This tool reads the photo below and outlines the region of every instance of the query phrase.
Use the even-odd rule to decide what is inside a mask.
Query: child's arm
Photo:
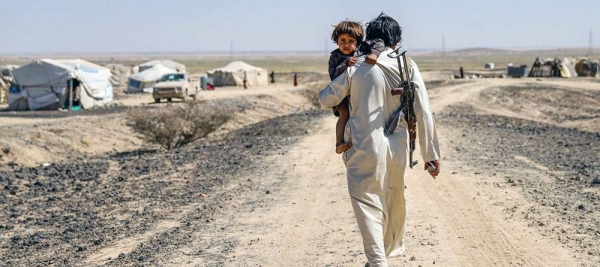
[[[356,65],[357,57],[353,56],[351,57],[349,57],[337,66],[335,74],[336,74],[336,77],[344,73],[348,68],[348,67]]]
[[[347,62],[348,61],[343,61],[342,63],[338,65],[335,69],[335,75],[332,80],[333,80],[340,75],[346,71],[348,67]]]
[[[385,50],[385,44],[383,40],[378,38],[376,39],[370,40],[366,40],[364,43],[369,46],[368,47],[364,49],[367,50],[366,53],[369,53],[365,60],[366,63],[371,64],[376,64],[378,56]]]
[[[332,81],[339,75],[336,75],[337,71],[337,61],[335,56],[333,55],[335,54],[331,54],[330,57],[328,64],[328,70],[331,82]]]
[[[353,66],[356,62],[357,58],[355,57],[349,57],[344,55],[340,53],[335,53],[335,52],[331,54],[329,61],[329,67],[328,65],[330,78],[333,82],[334,79],[346,71],[348,67]]]

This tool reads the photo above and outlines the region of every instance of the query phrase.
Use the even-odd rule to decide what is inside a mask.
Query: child
[[[330,79],[333,80],[341,74],[344,73],[349,66],[353,66],[357,62],[357,57],[368,54],[368,56],[364,61],[370,64],[375,64],[378,56],[386,48],[383,40],[379,39],[363,41],[364,31],[360,23],[345,20],[341,22],[335,27],[331,37],[334,42],[338,45],[338,49],[331,52],[329,63],[329,71]],[[344,135],[345,126],[349,118],[348,95],[340,104],[334,108],[334,114],[339,117],[336,126],[336,153],[340,154],[352,147],[351,143],[345,143],[343,139]]]

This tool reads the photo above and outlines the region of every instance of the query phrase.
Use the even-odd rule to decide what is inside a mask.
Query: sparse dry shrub
[[[192,101],[181,104],[153,109],[137,108],[132,109],[129,113],[130,120],[128,124],[134,131],[138,133],[149,143],[157,144],[166,149],[177,148],[204,137],[215,130],[230,119],[231,115],[226,110],[219,107],[203,101]]]

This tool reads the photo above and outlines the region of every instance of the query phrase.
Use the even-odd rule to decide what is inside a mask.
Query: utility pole
[[[589,35],[589,46],[588,57],[591,57],[593,52],[593,39],[592,30],[590,30]]]

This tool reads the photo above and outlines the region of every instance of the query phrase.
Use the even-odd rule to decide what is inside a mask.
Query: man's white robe
[[[397,60],[386,56],[393,50],[389,48],[379,56],[376,65],[371,65],[364,62],[364,57],[359,58],[358,62],[334,80],[319,93],[319,100],[322,106],[328,108],[338,105],[349,94],[350,118],[345,128],[344,141],[352,143],[352,147],[342,155],[347,169],[348,188],[356,218],[362,235],[365,252],[371,267],[378,266],[387,266],[387,258],[401,255],[404,251],[403,239],[406,221],[406,208],[404,194],[404,175],[408,162],[408,134],[406,121],[402,118],[393,135],[384,135],[384,128],[391,115],[401,105],[399,96],[391,96],[391,89],[397,87],[400,79]],[[430,108],[428,95],[417,65],[411,60],[412,75],[411,81],[416,87],[414,107],[418,122],[417,131],[422,157],[425,162],[440,159],[439,145],[434,121]]]

